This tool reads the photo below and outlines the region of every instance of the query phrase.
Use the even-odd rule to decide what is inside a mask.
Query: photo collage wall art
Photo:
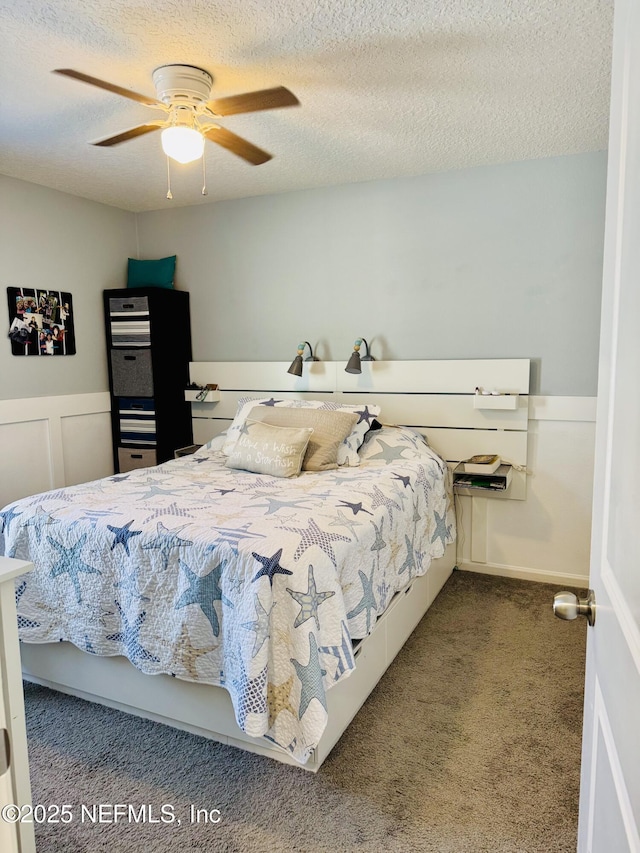
[[[76,353],[73,307],[71,293],[51,290],[7,287],[10,325],[9,335],[13,355],[72,355]]]

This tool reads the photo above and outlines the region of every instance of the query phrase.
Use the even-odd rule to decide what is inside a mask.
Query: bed
[[[455,527],[449,487],[449,466],[479,447],[526,461],[526,400],[530,362],[524,360],[452,362],[376,362],[364,365],[360,378],[344,374],[344,364],[324,362],[307,365],[302,379],[291,378],[284,363],[192,363],[191,378],[198,383],[218,380],[221,390],[214,405],[193,403],[194,439],[205,446],[193,456],[71,488],[60,488],[11,504],[0,513],[1,541],[5,554],[35,561],[39,584],[17,586],[24,675],[27,679],[316,772],[436,596],[455,566]],[[373,412],[380,402],[383,416],[410,427],[365,430],[357,454],[358,464],[287,479],[226,468],[222,449],[230,432],[246,391],[293,407],[315,398],[323,405],[350,404],[358,411]],[[518,411],[482,413],[472,406],[474,386],[491,384],[522,394]],[[73,569],[66,555],[78,556],[85,568]],[[208,601],[201,601],[199,582],[206,582]],[[47,556],[40,567],[36,556],[45,543]],[[51,532],[65,528],[63,545]]]
[[[37,568],[17,585],[19,632],[24,643],[70,643],[90,655],[125,658],[141,672],[222,687],[229,692],[238,728],[252,738],[266,738],[303,765],[317,748],[328,721],[327,694],[330,687],[348,678],[356,667],[353,642],[367,637],[396,594],[426,573],[432,560],[443,556],[456,531],[447,466],[418,433],[399,427],[384,427],[368,434],[359,453],[360,463],[284,478],[227,467],[222,439],[216,439],[194,454],[158,466],[26,498],[3,510],[3,554],[32,561]]]

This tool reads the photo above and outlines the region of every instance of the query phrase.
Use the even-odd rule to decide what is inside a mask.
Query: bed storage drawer
[[[398,650],[406,641],[417,625],[429,605],[429,579],[427,574],[415,578],[402,590],[395,597],[390,606],[383,616],[385,622],[386,638],[386,650],[389,660],[393,659]]]
[[[149,302],[146,296],[109,297],[109,327],[111,335],[111,347],[149,347],[151,343],[151,337],[149,307]]]
[[[118,452],[119,470],[121,474],[138,468],[151,467],[157,465],[157,460],[156,451],[151,449],[139,449],[118,447]]]
[[[120,434],[120,441],[124,444],[133,444],[139,446],[156,446],[156,431],[155,402],[153,398],[136,398],[120,397],[118,401],[118,407]]]
[[[115,397],[153,397],[154,391],[151,354],[150,350],[120,349],[110,351],[113,387],[112,392]]]

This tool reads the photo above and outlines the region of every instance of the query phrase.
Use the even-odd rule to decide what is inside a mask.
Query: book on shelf
[[[464,472],[470,474],[491,475],[498,469],[501,463],[500,456],[493,454],[475,455],[463,461]]]
[[[469,475],[463,474],[455,478],[454,484],[456,487],[497,491],[504,491],[507,487],[507,480],[506,476],[495,479],[481,477],[477,475]]]

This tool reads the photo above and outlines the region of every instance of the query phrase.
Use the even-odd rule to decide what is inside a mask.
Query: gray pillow
[[[353,413],[307,408],[287,408],[256,406],[248,413],[248,419],[272,425],[291,427],[308,427],[314,429],[302,463],[302,471],[320,471],[338,468],[338,450],[344,441],[350,434],[358,419],[358,415]]]
[[[225,464],[230,468],[238,469],[280,477],[291,477],[299,475],[306,450],[313,430],[309,428],[290,428],[263,423],[247,419],[242,432]]]

